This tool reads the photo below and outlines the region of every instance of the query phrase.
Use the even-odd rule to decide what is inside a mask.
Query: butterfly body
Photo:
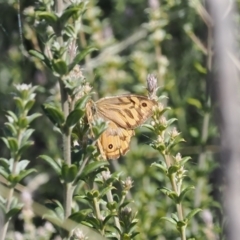
[[[116,159],[125,154],[129,150],[129,146],[131,138],[134,134],[134,129],[145,122],[153,113],[153,107],[157,105],[157,102],[148,98],[144,96],[134,95],[121,95],[123,96],[109,97],[103,98],[95,102],[89,102],[86,107],[87,109],[87,113],[88,121],[96,120],[97,118],[101,118],[108,122],[108,127],[102,134],[98,140],[98,146],[102,155],[106,159]]]

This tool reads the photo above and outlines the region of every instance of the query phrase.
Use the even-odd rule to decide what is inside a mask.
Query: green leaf
[[[21,145],[24,145],[28,140],[31,136],[34,131],[34,129],[26,129],[28,130],[24,131],[23,136],[22,134]]]
[[[58,215],[57,217],[54,211],[48,211],[48,213],[43,215],[42,218],[45,219],[46,219],[52,223],[58,226],[61,226],[63,221],[61,218],[60,219]]]
[[[71,6],[65,10],[60,18],[60,21],[62,26],[65,25],[65,24],[69,19],[70,18],[77,14],[78,16],[80,15],[82,10],[83,10],[84,5],[85,4],[81,3],[81,8],[80,5],[76,7],[77,6]]]
[[[9,170],[9,160],[4,158],[0,158],[0,168],[2,168],[6,170]]]
[[[159,168],[162,172],[166,174],[168,171],[167,167],[166,166],[164,163],[157,163],[155,162],[151,164],[151,168],[153,166]]]
[[[177,172],[180,168],[181,167],[177,164],[173,165],[168,168],[168,174],[169,176]]]
[[[177,118],[172,118],[167,121],[167,126],[169,126],[174,122],[178,120]]]
[[[181,203],[184,199],[185,196],[187,192],[195,189],[195,187],[194,186],[190,186],[188,187],[187,187],[183,190],[181,192],[179,196],[179,203]]]
[[[175,225],[177,224],[175,220],[169,217],[161,217],[161,220],[164,220],[169,222]]]
[[[35,102],[35,100],[33,99],[31,100],[29,100],[25,105],[24,109],[25,111],[29,111],[33,106]]]
[[[45,113],[52,122],[54,124],[58,124],[56,125],[61,126],[64,122],[64,116],[61,110],[60,110],[56,107],[52,105],[48,104],[44,104],[43,107],[43,109]]]
[[[106,216],[103,221],[103,226],[105,226],[109,220],[115,216],[114,214],[110,214]]]
[[[73,213],[72,216],[71,214],[69,218],[78,223],[80,223],[86,219],[86,214],[81,212],[80,210],[79,212]]]
[[[99,162],[94,162],[87,164],[80,176],[79,175],[75,181],[74,182],[74,186],[79,180],[79,179],[83,180],[85,178],[91,173],[104,166],[106,166],[110,164],[106,161],[97,161]]]
[[[7,111],[7,117],[11,117],[12,119],[12,120],[8,118],[8,121],[11,122],[17,122],[18,120],[18,116],[17,118],[16,114],[11,111]]]
[[[10,151],[14,153],[18,151],[18,147],[19,147],[16,139],[11,137],[8,137],[7,140]]]
[[[161,191],[170,198],[176,203],[178,203],[179,199],[178,201],[178,194],[174,191],[173,191],[170,189],[166,187],[162,187],[164,188],[161,188]]]
[[[36,17],[37,16],[39,20],[44,20],[48,23],[46,24],[49,25],[53,27],[55,27],[56,24],[58,20],[58,16],[52,12],[46,11],[37,11],[36,13]]]
[[[27,169],[29,170],[24,170],[20,172],[17,176],[13,177],[13,175],[11,181],[10,180],[9,178],[10,183],[11,182],[11,186],[14,187],[15,187],[17,183],[18,183],[24,178],[34,172],[38,172],[37,171],[36,169]]]
[[[144,124],[141,126],[145,127],[150,130],[154,132],[155,131],[154,126],[153,126],[150,124]]]
[[[199,208],[195,208],[197,209],[194,209],[188,213],[185,219],[187,219],[188,223],[190,219],[199,212],[203,210]]]
[[[61,173],[62,177],[63,178],[65,182],[72,182],[75,178],[77,174],[78,169],[76,165],[72,164],[74,165],[68,166],[68,165],[64,163],[62,167]]]
[[[24,111],[24,100],[22,100],[22,99],[18,97],[14,97],[14,100],[17,106],[21,113],[22,112]]]
[[[187,226],[187,222],[183,221],[178,221],[177,224],[177,228],[179,231],[182,227],[186,227]]]
[[[43,115],[39,113],[34,113],[34,114],[27,116],[28,124],[29,124],[34,120],[39,117]]]
[[[51,69],[51,63],[47,56],[38,51],[34,50],[31,50],[29,51],[30,55],[31,55],[37,58],[43,62],[44,62],[47,67]]]
[[[76,55],[73,61],[69,66],[68,69],[69,67],[69,71],[70,71],[76,66],[74,65],[80,64],[78,63],[86,57],[86,55],[87,55],[93,51],[99,50],[98,49],[93,47],[89,47],[80,52]]]
[[[8,180],[10,173],[10,169],[5,168],[1,167],[0,168],[0,175],[3,176],[8,182]]]
[[[67,74],[68,73],[68,69],[67,65],[65,61],[61,59],[56,59],[58,60],[53,60],[52,63],[53,70],[61,76],[63,76]]]
[[[116,188],[112,186],[107,186],[109,187],[105,187],[102,191],[101,189],[100,196],[101,198],[105,196],[107,193],[113,189],[117,189]]]
[[[22,160],[18,162],[16,168],[16,174],[20,174],[19,173],[26,168],[30,161],[28,160]]]
[[[34,144],[34,142],[32,141],[27,141],[29,142],[24,142],[26,143],[22,144],[18,151],[18,155],[21,156],[28,148]]]
[[[50,157],[46,155],[41,155],[38,157],[46,161],[53,169],[54,171],[55,169],[55,171],[59,176],[61,173],[61,165],[56,162],[55,160]]]
[[[89,94],[85,95],[81,98],[76,101],[75,106],[74,108],[77,109],[84,109],[86,105],[86,104],[89,100],[91,97],[91,96],[92,95]]]
[[[78,123],[80,120],[84,115],[84,111],[80,109],[76,109],[72,111],[67,118],[66,122],[66,126],[69,127],[71,127]]]
[[[65,29],[65,34],[70,38],[74,38],[76,35],[74,27],[70,25],[65,26],[65,27],[64,31]]]
[[[131,203],[133,203],[133,200],[125,200],[124,203],[122,203],[119,207],[119,209],[121,209],[125,207]]]
[[[11,218],[15,216],[21,211],[22,207],[16,207],[11,209],[6,213],[5,217],[7,218],[5,220],[7,221],[11,219]]]
[[[191,105],[196,107],[198,109],[202,109],[202,105],[200,101],[198,99],[192,98],[188,98],[187,101],[187,103]]]
[[[41,52],[34,50],[30,50],[29,53],[31,55],[37,58],[38,58],[38,59],[43,61],[45,58],[45,54],[44,56]]]
[[[7,129],[11,132],[12,136],[16,136],[17,134],[17,130],[13,123],[7,122],[6,121],[5,125]]]
[[[183,157],[179,162],[180,165],[182,166],[187,162],[192,159],[190,158],[192,157],[190,157],[186,156],[188,157]]]
[[[208,71],[207,68],[202,65],[198,62],[196,62],[195,61],[194,66],[200,73],[207,74]]]
[[[18,120],[18,126],[22,129],[23,129],[27,128],[29,124],[28,125],[28,121],[26,117],[20,117]]]

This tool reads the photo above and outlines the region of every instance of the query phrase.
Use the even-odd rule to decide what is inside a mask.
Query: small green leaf
[[[188,187],[187,187],[183,190],[181,192],[179,196],[179,203],[182,202],[187,192],[195,189],[195,187],[194,186],[190,186]]]
[[[28,160],[22,160],[18,162],[16,168],[16,174],[19,174],[22,170],[26,169],[26,168],[30,161]]]
[[[169,126],[174,122],[178,120],[177,118],[172,118],[167,121],[167,126]]]
[[[0,167],[0,175],[4,177],[7,181],[8,179],[10,174],[10,170],[6,168]]]
[[[105,187],[102,191],[101,189],[100,196],[101,198],[105,196],[107,193],[113,189],[117,189],[116,188],[112,186],[107,186],[109,187]]]
[[[84,111],[80,109],[76,109],[72,111],[67,118],[66,122],[66,126],[69,127],[71,127],[78,123],[83,116],[84,115]]]
[[[21,145],[24,145],[28,140],[31,136],[34,131],[34,129],[28,129],[23,133],[21,141]]]
[[[69,71],[73,69],[75,66],[75,65],[79,64],[80,61],[83,60],[86,56],[87,55],[93,51],[99,50],[98,49],[93,47],[89,47],[80,52],[76,55],[73,61],[69,66]]]
[[[11,132],[12,136],[16,136],[17,134],[17,130],[15,126],[13,126],[15,125],[9,122],[6,122],[5,125],[7,129]]]
[[[9,122],[17,122],[18,118],[15,113],[14,113],[11,111],[7,111],[7,116],[8,114],[7,118],[8,116],[12,118],[12,120],[8,119]]]
[[[199,212],[203,210],[199,208],[198,208],[196,209],[195,209],[189,212],[186,217],[185,219],[189,220],[188,221],[195,215]]]
[[[188,157],[183,157],[179,162],[180,165],[182,166],[187,162],[192,159],[190,158],[192,157],[190,157],[186,156]]]
[[[55,169],[55,171],[59,176],[61,173],[61,165],[56,162],[55,160],[50,157],[46,155],[41,155],[38,157],[46,161],[53,169],[54,171]]]
[[[18,151],[18,155],[20,155],[21,156],[28,148],[34,144],[34,142],[32,141],[27,141],[29,142],[24,142],[26,143],[22,144]]]
[[[182,227],[186,227],[187,225],[188,224],[184,221],[178,221],[177,224],[177,228],[179,231]]]
[[[61,110],[54,106],[49,104],[44,104],[43,107],[43,109],[45,113],[49,118],[52,122],[54,124],[56,124],[60,126],[64,123],[64,116]]]
[[[164,220],[169,222],[175,225],[177,224],[175,220],[169,217],[162,217],[161,220]]]
[[[53,60],[52,63],[53,70],[61,76],[66,75],[68,72],[68,68],[66,62],[61,59],[56,59],[58,60]]]
[[[14,187],[15,187],[17,183],[18,183],[24,178],[34,172],[38,172],[37,171],[36,169],[26,169],[28,170],[24,170],[20,172],[17,176],[13,177],[12,176],[12,181],[9,182],[11,182],[11,186]]]
[[[80,15],[83,8],[84,7],[79,8],[81,7],[71,6],[69,7],[65,10],[60,18],[60,21],[62,26],[66,24],[65,23],[69,20],[69,18],[73,17],[73,15],[77,14],[78,16]],[[82,5],[83,7],[83,2]]]
[[[45,20],[48,24],[49,25],[53,27],[55,26],[58,20],[58,16],[52,12],[46,11],[37,11],[36,13],[36,17],[37,16],[39,20]]]
[[[38,58],[38,59],[43,61],[45,59],[45,55],[44,55],[40,52],[35,50],[31,50],[29,51],[30,55],[31,55],[37,58]]]
[[[68,170],[68,175],[66,179],[66,182],[72,182],[75,178],[77,174],[78,169],[76,165],[71,165]]]
[[[4,158],[0,158],[0,167],[4,168],[5,170],[9,170],[9,160]]]
[[[169,176],[177,172],[180,168],[181,167],[177,164],[173,165],[168,168],[168,174]]]
[[[15,153],[16,152],[18,151],[18,147],[19,147],[16,139],[11,137],[7,138],[7,139],[10,151]]]
[[[60,217],[59,219],[59,216],[55,216],[57,215],[53,212],[55,211],[48,211],[48,213],[43,215],[42,218],[47,220],[52,223],[53,223],[58,226],[61,226],[63,221]]]
[[[163,163],[157,163],[155,162],[151,164],[151,167],[154,166],[160,169],[163,173],[167,173],[168,171],[166,165]]]
[[[75,105],[75,109],[84,109],[86,105],[86,104],[89,100],[91,96],[88,94],[86,95],[85,95],[81,98],[76,101]]]
[[[22,99],[18,97],[14,97],[14,100],[19,110],[22,112],[24,111],[24,100],[22,100]]]
[[[1,137],[2,141],[5,143],[6,147],[10,149],[10,146],[7,138],[3,137]]]
[[[202,109],[202,105],[200,101],[198,99],[192,98],[188,98],[187,101],[187,103],[191,105],[196,107],[198,109]]]
[[[74,38],[76,35],[74,27],[72,25],[69,25],[65,26],[65,27],[64,31],[65,29],[65,34],[70,38]]]
[[[16,207],[11,209],[6,213],[5,217],[6,215],[6,220],[5,218],[6,221],[10,220],[10,219],[18,214],[22,208],[23,207]]]
[[[71,214],[69,218],[78,223],[80,223],[86,219],[86,214],[85,214],[81,212],[75,212],[77,213],[73,213],[72,216]]]
[[[33,99],[31,100],[29,100],[25,105],[24,109],[25,111],[29,111],[33,106],[35,102],[35,100]]]
[[[20,117],[18,120],[18,126],[22,129],[23,129],[27,128],[29,124],[28,125],[28,121],[26,117]]]
[[[74,165],[68,166],[68,165],[64,163],[61,170],[62,175],[62,179],[63,178],[65,182],[72,182],[76,176],[77,174],[77,170],[78,172],[77,166],[73,164]]]
[[[34,114],[27,116],[27,119],[29,124],[34,120],[39,117],[43,115],[39,113],[34,113]]]
[[[81,178],[83,178],[87,176],[89,174],[93,172],[99,168],[100,168],[104,166],[108,166],[110,164],[106,161],[97,161],[99,162],[94,162],[90,163],[87,165],[86,166],[83,171],[81,175]]]

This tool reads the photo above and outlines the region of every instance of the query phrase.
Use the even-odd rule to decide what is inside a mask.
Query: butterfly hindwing
[[[98,146],[102,155],[105,159],[116,159],[120,157],[121,155],[125,155],[128,150],[129,150],[129,146],[131,138],[134,134],[134,130],[129,130],[118,127],[115,123],[110,121],[108,124],[108,128],[104,131],[98,140]]]

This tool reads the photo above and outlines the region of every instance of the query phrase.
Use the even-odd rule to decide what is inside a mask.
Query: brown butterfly
[[[101,154],[104,159],[116,159],[125,154],[129,150],[129,146],[131,138],[134,134],[134,129],[145,122],[148,118],[152,116],[153,112],[153,107],[157,105],[157,102],[144,96],[134,95],[123,95],[121,96],[109,97],[103,98],[95,102],[91,101],[87,103],[86,108],[87,115],[88,121],[90,125],[93,120],[100,118],[108,122],[108,126],[106,130],[102,133],[97,142]]]

